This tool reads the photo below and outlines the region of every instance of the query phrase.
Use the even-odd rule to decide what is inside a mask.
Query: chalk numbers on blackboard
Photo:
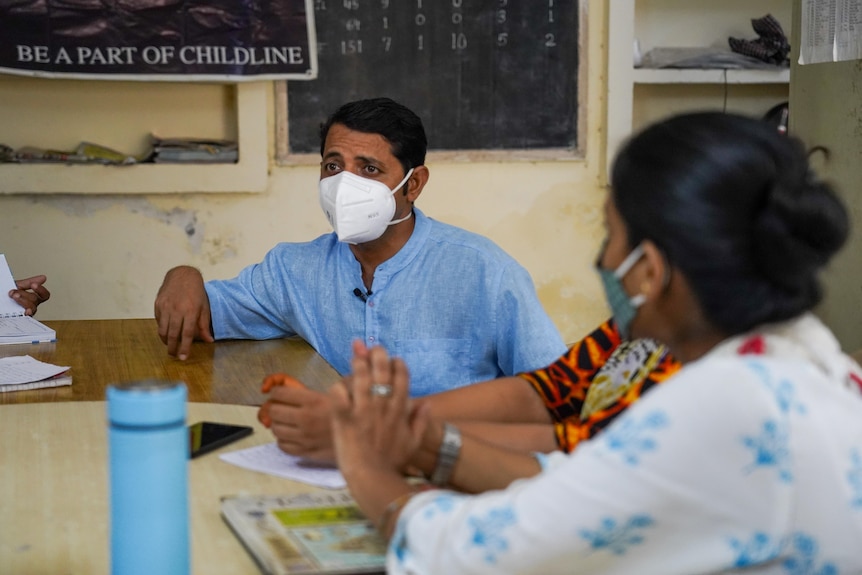
[[[468,45],[467,35],[463,32],[463,14],[461,10],[462,6],[463,0],[451,0],[451,22],[453,26],[453,30],[451,33],[451,49],[454,51],[461,51],[466,49]]]
[[[554,33],[550,32],[545,34],[545,40],[544,45],[548,48],[555,48],[557,45]],[[548,0],[548,23],[551,24],[555,23],[555,12],[554,7],[555,0]]]
[[[416,27],[421,29],[426,23],[426,16],[423,11],[423,0],[416,0],[417,6],[417,12],[414,19]],[[425,49],[424,34],[420,32],[417,36],[417,50],[422,51]]]
[[[288,83],[288,145],[291,153],[312,153],[318,151],[320,115],[350,99],[386,95],[409,106],[422,117],[429,143],[437,150],[528,150],[548,148],[574,149],[577,141],[579,47],[578,42],[578,0],[314,0],[319,69],[316,81]]]
[[[382,14],[378,23],[381,32],[380,41],[383,51],[387,53],[394,50],[393,34],[389,32],[393,24],[393,20],[388,13],[391,7],[392,0],[314,0],[314,8],[316,12],[328,12],[327,2],[335,2],[349,15],[343,19],[344,31],[353,37],[340,40],[338,44],[341,56],[355,56],[363,53],[363,14],[369,7],[362,9],[362,5],[377,1]],[[450,47],[452,51],[460,52],[468,49],[470,42],[468,33],[464,30],[465,16],[463,9],[464,0],[448,0],[451,6],[450,20],[452,28],[450,34]],[[498,48],[505,48],[510,45],[509,15],[508,11],[510,0],[496,0],[496,8],[494,12],[495,34],[495,43]],[[422,51],[426,49],[426,35],[423,30],[429,24],[425,5],[428,0],[415,0],[415,10],[413,23],[417,31],[415,38],[415,50]],[[552,25],[557,22],[556,5],[557,0],[547,0],[547,24]],[[544,33],[543,44],[545,48],[557,48],[558,42],[554,31]],[[325,44],[319,47],[325,49]]]
[[[496,46],[501,49],[507,47],[509,43],[508,16],[507,7],[510,0],[498,0],[498,6],[494,14],[496,38]]]

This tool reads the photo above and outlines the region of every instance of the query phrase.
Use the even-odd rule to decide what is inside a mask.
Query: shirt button
[[[375,340],[374,336],[369,336],[368,340],[373,342]]]
[[[369,304],[368,305],[373,308],[374,306],[374,302],[369,302]]]

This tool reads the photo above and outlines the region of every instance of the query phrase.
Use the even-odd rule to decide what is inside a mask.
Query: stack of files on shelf
[[[160,138],[153,136],[152,141],[153,148],[151,158],[154,163],[236,163],[238,159],[238,146],[236,142],[227,140],[200,139],[186,138]]]
[[[64,150],[48,149],[31,146],[25,146],[14,150],[8,146],[0,144],[0,162],[29,163],[56,163],[79,164],[127,165],[136,163],[138,159],[132,156],[117,151],[102,145],[88,142],[82,142],[73,150]]]
[[[658,69],[663,68],[704,69],[747,69],[780,70],[786,67],[768,63],[753,57],[737,53],[729,50],[707,47],[656,47],[645,54],[640,62],[636,62],[637,67]]]

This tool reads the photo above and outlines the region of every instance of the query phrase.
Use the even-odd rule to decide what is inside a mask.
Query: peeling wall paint
[[[169,210],[160,209],[153,205],[147,198],[122,195],[96,196],[80,196],[53,194],[45,196],[31,196],[27,198],[34,204],[47,207],[59,211],[68,216],[78,218],[96,218],[101,213],[116,207],[120,207],[130,213],[142,216],[170,226],[174,226],[184,231],[189,240],[189,245],[193,253],[199,253],[203,242],[204,228],[198,222],[196,210],[175,207]]]

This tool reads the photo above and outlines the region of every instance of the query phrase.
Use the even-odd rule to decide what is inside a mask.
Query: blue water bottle
[[[188,433],[185,423],[187,390],[184,383],[153,380],[145,380],[112,385],[107,388],[107,414],[109,427],[111,575],[188,575],[190,571],[189,546],[188,467],[189,446]]]

